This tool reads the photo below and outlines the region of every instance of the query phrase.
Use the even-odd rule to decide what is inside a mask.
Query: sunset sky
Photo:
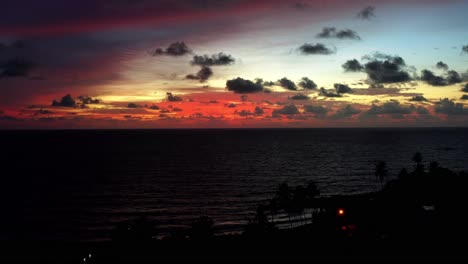
[[[0,129],[155,128],[320,127],[409,127],[468,126],[468,120],[468,1],[451,0],[441,1],[431,0],[379,1],[299,0],[295,1],[273,0],[248,1],[244,0],[118,0],[114,1],[94,0],[69,1],[49,0],[17,0],[3,3],[0,12]]]

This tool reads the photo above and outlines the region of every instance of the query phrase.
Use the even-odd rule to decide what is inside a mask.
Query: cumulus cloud
[[[290,99],[295,100],[306,100],[311,99],[308,96],[301,93],[298,93],[298,94],[291,96]]]
[[[352,117],[354,115],[361,113],[361,111],[360,110],[355,108],[351,105],[348,104],[342,108],[337,110],[337,112],[331,116],[329,117],[332,119],[344,119]]]
[[[243,111],[237,112],[238,111],[234,112],[243,117],[247,116],[251,116],[255,114],[250,111],[246,110],[241,110]]]
[[[420,102],[426,102],[428,101],[424,96],[420,95],[415,95],[417,96],[413,96],[409,101]]]
[[[151,54],[153,56],[159,56],[163,55],[174,56],[183,56],[191,53],[191,51],[188,47],[184,42],[174,42],[176,43],[171,43],[166,49],[158,48],[154,50]]]
[[[64,96],[63,96],[60,101],[54,100],[53,99],[52,106],[55,107],[76,107],[76,102],[74,98],[69,94],[68,94]]]
[[[282,87],[289,90],[293,90],[293,91],[297,90],[297,88],[296,84],[292,81],[285,77],[279,80],[278,79],[278,84]]]
[[[232,91],[236,93],[251,93],[260,92],[263,90],[263,86],[260,84],[255,83],[249,80],[247,80],[243,79],[239,77],[234,79],[226,81],[226,86],[230,92],[231,91]]]
[[[447,71],[449,68],[449,66],[445,63],[441,61],[440,61],[436,64],[436,68]]]
[[[366,112],[366,114],[371,115],[380,115],[385,114],[400,115],[409,114],[413,111],[412,108],[401,105],[399,101],[395,100],[391,100],[387,102],[386,102],[381,105],[377,105],[373,104],[370,109]]]
[[[304,111],[308,113],[314,113],[316,117],[321,118],[323,118],[328,114],[329,110],[328,108],[321,106],[308,105],[304,105]]]
[[[298,84],[301,88],[308,90],[313,90],[317,89],[317,84],[313,81],[311,80],[307,77],[303,77]]]
[[[256,78],[255,81],[256,84],[263,86],[274,86],[275,84],[275,82],[271,81],[265,81],[261,78]]]
[[[239,112],[234,112],[241,116],[245,117],[246,116],[260,116],[264,114],[264,110],[257,106],[254,110],[254,112],[252,112],[248,110],[243,110]]]
[[[463,104],[459,103],[456,103],[451,100],[447,98],[443,99],[442,99],[436,104],[434,109],[436,113],[444,114],[449,115],[463,115],[468,114],[468,109],[465,109]]]
[[[452,84],[461,83],[462,79],[458,73],[458,72],[451,70],[447,72],[447,75],[445,79],[444,77],[435,75],[432,71],[425,69],[426,70],[422,70],[420,79],[425,82],[433,86],[444,86]]]
[[[337,94],[350,93],[352,93],[352,89],[347,85],[336,83],[334,85],[335,91],[336,89]]]
[[[447,84],[444,78],[440,76],[435,75],[432,71],[428,70],[424,69],[426,70],[422,70],[421,75],[421,80],[433,86],[442,86],[447,85]]]
[[[371,6],[367,6],[369,7],[366,7],[360,11],[358,12],[357,17],[364,20],[369,20],[374,17],[376,17],[375,12],[375,7]]]
[[[315,44],[313,44],[306,43],[299,47],[299,50],[302,54],[307,55],[327,55],[334,54],[336,51],[332,49],[327,47],[323,44],[319,43]]]
[[[421,106],[419,106],[413,110],[420,115],[429,115],[429,111],[425,108]]]
[[[364,70],[364,66],[362,66],[360,62],[358,60],[354,59],[353,60],[349,60],[345,62],[342,66],[342,67],[345,71],[346,72],[359,72]]]
[[[377,52],[371,55],[365,55],[362,59],[368,61],[363,65],[355,59],[349,60],[342,65],[343,69],[347,72],[363,72],[367,73],[369,82],[373,84],[396,83],[412,81],[412,79],[409,72],[413,69],[411,67],[407,67],[405,62],[402,57],[397,56],[393,56]]]
[[[200,70],[195,74],[190,74],[185,76],[187,77],[184,78],[191,80],[197,80],[201,82],[202,83],[207,81],[213,74],[213,72],[211,68],[207,66],[202,66]]]
[[[212,56],[206,55],[196,55],[194,56],[192,61],[191,62],[192,65],[207,66],[213,66],[230,65],[234,63],[235,63],[235,59],[230,55],[219,52],[221,53],[210,55]]]
[[[350,39],[359,40],[361,39],[359,35],[354,31],[349,29],[339,30],[338,30],[334,27],[324,27],[321,32],[317,34],[317,38],[327,38],[346,39]]]
[[[284,108],[278,109],[273,111],[273,115],[293,115],[298,114],[300,113],[297,107],[293,104],[290,104],[283,107]]]
[[[460,77],[459,73],[453,70],[451,70],[447,72],[447,76],[446,79],[448,84],[453,84],[460,83],[462,82],[462,78]]]
[[[27,77],[31,70],[35,68],[36,64],[30,61],[18,58],[14,58],[2,63],[0,61],[0,78],[21,77]]]
[[[468,54],[468,45],[464,45],[462,48],[462,53],[464,53]]]
[[[93,98],[88,96],[78,96],[77,100],[78,99],[82,104],[98,104],[102,102],[102,100],[97,98]]]
[[[257,106],[258,107],[255,107],[254,111],[255,115],[262,115],[264,114],[264,110],[261,108]]]
[[[132,109],[141,108],[141,106],[135,103],[128,103],[127,107]]]
[[[170,102],[177,102],[184,101],[182,100],[184,99],[179,96],[174,95],[170,92],[167,92],[166,95],[166,100]]]
[[[367,74],[369,79],[374,83],[390,83],[407,82],[412,80],[406,68],[405,62],[402,57],[396,56],[389,56],[383,60],[377,59],[372,60],[365,64],[364,69]]]
[[[463,92],[467,92],[468,94],[468,83],[466,84],[465,85],[461,90]]]
[[[329,97],[342,97],[341,95],[333,92],[327,91],[325,88],[321,87],[320,89],[320,93],[318,93],[322,96]]]

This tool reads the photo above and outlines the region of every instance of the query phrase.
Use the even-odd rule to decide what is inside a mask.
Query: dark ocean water
[[[154,130],[82,131],[0,131],[1,161],[1,201],[0,240],[58,240],[63,241],[104,240],[109,238],[111,230],[117,223],[146,214],[162,234],[179,227],[184,227],[199,216],[206,215],[214,218],[218,233],[239,231],[259,202],[272,197],[277,185],[287,180],[290,185],[303,184],[312,179],[316,181],[324,195],[361,193],[376,190],[381,185],[374,180],[375,160],[386,160],[391,180],[402,167],[413,168],[411,157],[417,151],[421,152],[425,161],[437,160],[442,166],[457,170],[468,170],[468,129],[433,129],[303,129],[261,130]]]

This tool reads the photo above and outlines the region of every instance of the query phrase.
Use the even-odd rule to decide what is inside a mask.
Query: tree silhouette
[[[384,161],[377,161],[375,169],[375,176],[380,182],[382,188],[383,182],[387,176],[388,171],[386,167],[386,162]]]
[[[194,221],[191,225],[190,234],[190,238],[198,240],[206,240],[212,237],[214,233],[213,228],[214,222],[210,217],[206,216],[201,216],[201,217]]]
[[[290,227],[292,227],[291,220],[291,216],[290,214],[291,210],[292,195],[291,191],[287,182],[282,182],[278,187],[275,198],[278,202],[279,208],[283,209],[288,215],[289,223],[290,223]]]
[[[268,218],[266,214],[267,206],[263,205],[259,205],[256,210],[256,212],[254,218],[250,220],[245,229],[245,234],[249,235],[253,235],[255,236],[268,234],[274,231],[275,229],[274,224],[268,221]]]
[[[414,173],[417,175],[422,175],[424,172],[424,165],[422,164],[423,158],[421,153],[417,152],[416,152],[413,157],[412,160],[416,163],[416,167]]]

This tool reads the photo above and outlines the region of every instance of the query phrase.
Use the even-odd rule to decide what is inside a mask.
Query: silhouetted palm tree
[[[413,157],[412,160],[416,163],[416,167],[414,173],[417,175],[422,175],[424,171],[424,165],[422,164],[423,158],[421,153],[417,152],[416,152]]]
[[[296,186],[296,187],[293,193],[292,200],[292,205],[291,212],[296,214],[300,214],[301,216],[301,223],[303,219],[304,210],[306,206],[307,198],[307,191],[304,187],[300,185],[301,186]]]
[[[314,200],[315,198],[320,196],[320,190],[318,187],[318,186],[315,181],[311,180],[307,183],[306,190],[306,207],[312,207],[313,209],[314,204]],[[312,217],[313,218],[313,215],[312,213]],[[312,219],[312,221],[314,220]]]
[[[206,216],[202,216],[196,220],[191,224],[190,235],[191,238],[194,239],[206,240],[213,236],[214,233],[213,228],[214,222],[210,217]]]
[[[291,220],[291,216],[290,214],[291,210],[292,195],[291,191],[287,182],[282,182],[278,187],[275,197],[278,201],[279,208],[283,209],[288,215],[289,223],[290,223],[290,227],[292,227]]]
[[[386,162],[384,161],[377,161],[375,169],[375,176],[380,182],[382,187],[384,179],[387,177],[387,172],[388,172],[386,168]]]

